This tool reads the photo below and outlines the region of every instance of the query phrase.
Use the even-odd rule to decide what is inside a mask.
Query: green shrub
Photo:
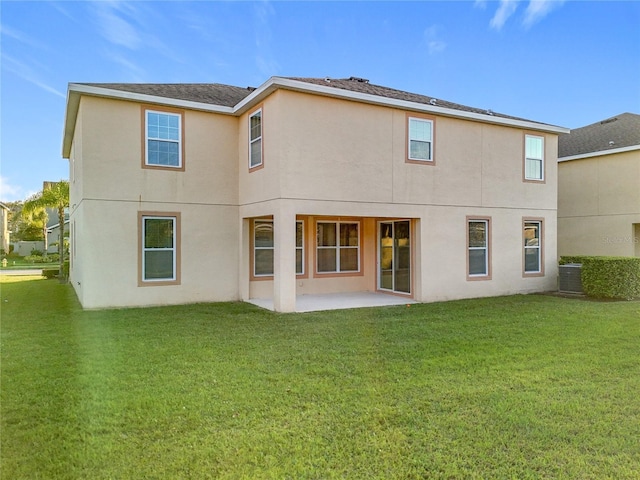
[[[42,256],[44,252],[42,250],[36,249],[35,248],[31,250],[30,255],[33,256]]]
[[[28,256],[23,257],[24,261],[31,263],[43,263],[45,258],[40,255],[28,255]]]
[[[560,264],[577,263],[582,264],[581,276],[583,289],[586,295],[597,298],[628,299],[640,298],[640,258],[634,257],[565,256],[560,258]]]
[[[45,278],[50,279],[57,277],[58,271],[57,269],[43,269],[42,272],[42,274]]]

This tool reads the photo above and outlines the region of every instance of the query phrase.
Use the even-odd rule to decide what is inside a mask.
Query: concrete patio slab
[[[355,308],[387,306],[413,304],[417,302],[412,299],[388,294],[373,292],[355,292],[351,293],[342,293],[315,295],[300,295],[296,297],[296,312],[307,312]],[[269,310],[274,310],[273,299],[251,299],[247,302]]]

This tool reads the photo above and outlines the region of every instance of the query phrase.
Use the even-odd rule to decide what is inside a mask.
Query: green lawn
[[[8,270],[17,269],[21,270],[26,269],[33,269],[54,268],[60,264],[57,262],[37,263],[25,260],[25,257],[7,257],[7,267],[1,267],[2,270]]]
[[[462,478],[636,479],[640,477],[640,302],[598,302],[531,295],[419,305],[301,314],[277,314],[240,303],[100,311],[81,311],[70,286],[51,280],[1,277],[1,473],[3,479],[191,479]]]

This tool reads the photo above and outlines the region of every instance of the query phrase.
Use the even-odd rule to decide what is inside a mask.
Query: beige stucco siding
[[[81,252],[82,264],[75,262],[72,280],[85,308],[95,308],[237,300],[237,273],[238,253],[237,212],[236,207],[156,203],[144,202],[110,202],[86,200],[76,214],[79,220],[76,229],[76,236]],[[180,213],[181,233],[179,240],[181,281],[179,285],[157,286],[139,286],[139,261],[138,238],[139,234],[138,211]]]
[[[82,97],[72,147],[70,166],[73,170],[71,189],[71,220],[75,226],[76,253],[71,272],[71,279],[84,307],[89,308],[182,303],[238,299],[238,283],[237,270],[239,250],[237,164],[237,119],[222,115],[193,111],[184,111],[183,136],[185,170],[181,171],[142,168],[142,151],[144,116],[144,106],[138,103],[91,97]],[[181,279],[179,285],[138,287],[139,235],[138,215],[140,211],[179,213],[181,225]]]
[[[82,153],[84,168],[83,175],[86,191],[91,191],[91,198],[102,199],[116,198],[121,200],[170,201],[189,203],[224,204],[237,205],[237,182],[229,180],[237,177],[237,145],[228,139],[237,137],[237,120],[232,117],[188,110],[184,111],[183,137],[185,171],[142,168],[144,117],[144,108],[159,108],[138,103],[84,96],[81,103],[83,128],[81,134],[84,147]]]
[[[636,225],[640,224],[640,150],[631,151],[561,162],[559,163],[558,200],[558,238],[560,255],[593,255],[632,256],[637,255],[640,238],[638,238]]]
[[[434,162],[407,163],[407,116],[416,114],[397,109],[279,90],[263,103],[265,167],[249,174],[247,164],[247,114],[240,119],[240,164],[241,204],[280,198],[410,204],[507,206],[521,208],[556,208],[557,154],[557,139],[555,135],[532,132],[545,138],[545,179],[543,183],[523,182],[524,142],[525,130],[433,115],[425,116],[434,121]]]

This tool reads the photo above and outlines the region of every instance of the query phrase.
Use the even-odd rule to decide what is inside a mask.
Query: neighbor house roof
[[[636,149],[640,149],[640,115],[629,113],[622,114],[579,128],[571,130],[571,133],[560,135],[558,142],[558,156],[560,160],[569,160],[591,156],[614,153]]]
[[[81,96],[85,95],[153,103],[231,115],[240,115],[278,89],[294,90],[306,93],[340,98],[355,101],[476,121],[557,133],[567,133],[568,129],[543,123],[497,113],[489,110],[470,107],[422,95],[371,84],[368,80],[356,77],[338,79],[324,78],[272,77],[258,88],[213,84],[137,84],[115,83],[69,83],[63,144],[63,158],[69,158],[72,140]]]

